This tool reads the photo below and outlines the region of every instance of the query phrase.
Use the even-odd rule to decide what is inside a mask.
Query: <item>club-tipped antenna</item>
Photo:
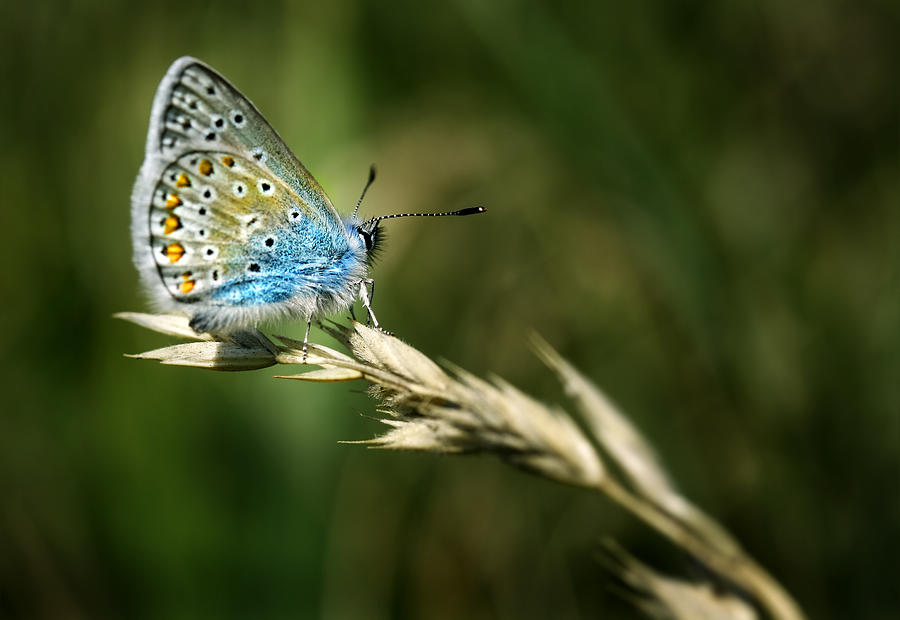
[[[364,225],[372,225],[382,220],[406,217],[433,217],[456,216],[465,216],[483,213],[488,210],[482,206],[476,206],[449,212],[429,213],[405,213],[384,215],[372,218],[366,221]]]
[[[355,218],[363,200],[369,188],[375,180],[376,174],[376,168],[374,164],[370,165],[370,166],[368,179],[366,183],[359,199],[355,207],[353,212],[352,217]]]

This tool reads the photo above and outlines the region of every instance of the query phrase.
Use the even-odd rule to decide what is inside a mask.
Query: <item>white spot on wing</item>
[[[200,198],[205,202],[211,202],[215,200],[217,196],[216,191],[213,187],[209,186],[204,186],[199,189]]]
[[[243,127],[246,123],[246,115],[241,111],[236,109],[230,111],[229,116],[231,122],[234,127],[239,129]]]
[[[243,221],[245,226],[249,230],[254,230],[262,225],[262,219],[258,213],[250,213],[244,217]]]
[[[261,164],[265,162],[267,158],[266,152],[260,147],[254,147],[251,151],[254,158]]]
[[[257,184],[257,188],[262,195],[266,196],[270,196],[274,194],[274,187],[273,183],[269,180],[264,178],[258,180]]]

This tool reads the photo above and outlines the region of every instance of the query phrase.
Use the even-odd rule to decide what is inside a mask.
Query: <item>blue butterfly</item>
[[[363,220],[357,217],[359,203],[351,216],[341,217],[323,190],[252,103],[222,76],[195,58],[182,57],[173,63],[157,89],[152,108],[144,160],[132,193],[132,229],[134,260],[146,288],[160,310],[187,313],[194,331],[220,333],[272,319],[294,317],[307,321],[307,339],[311,320],[350,308],[359,298],[374,326],[379,327],[369,300],[375,284],[368,274],[379,244],[379,222],[394,217],[433,215],[467,215],[486,211],[481,207],[436,214],[394,214]],[[375,178],[373,167],[362,195]]]

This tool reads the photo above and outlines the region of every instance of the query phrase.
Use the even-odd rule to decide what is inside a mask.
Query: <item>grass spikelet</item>
[[[602,494],[704,565],[715,580],[706,582],[686,582],[658,574],[612,543],[606,546],[608,563],[614,566],[635,604],[659,618],[754,618],[754,609],[743,600],[749,598],[772,618],[796,620],[805,616],[787,592],[751,558],[725,529],[686,498],[676,488],[647,439],[598,387],[589,381],[540,338],[533,339],[536,352],[557,375],[579,411],[579,421],[560,408],[544,404],[496,376],[485,379],[449,365],[443,368],[419,351],[391,335],[354,322],[349,327],[333,324],[320,326],[348,348],[350,355],[311,342],[304,354],[303,343],[283,336],[270,339],[254,328],[216,340],[190,330],[186,320],[178,317],[121,313],[118,317],[166,334],[195,340],[133,356],[172,364],[222,370],[249,370],[273,365],[318,367],[279,378],[327,383],[362,379],[370,383],[370,392],[380,403],[381,420],[388,430],[373,439],[349,442],[376,448],[456,454],[485,452],[540,476]]]

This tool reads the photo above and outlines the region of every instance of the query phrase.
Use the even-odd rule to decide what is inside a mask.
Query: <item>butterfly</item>
[[[152,106],[144,160],[132,192],[132,234],[135,264],[145,287],[159,309],[189,315],[191,328],[198,332],[222,333],[277,318],[300,318],[307,322],[305,345],[312,320],[349,309],[359,299],[374,327],[380,327],[370,304],[375,282],[368,275],[379,246],[381,221],[394,217],[466,215],[485,212],[483,206],[442,213],[417,213],[385,215],[364,220],[357,216],[360,203],[374,178],[374,168],[352,215],[341,217],[322,188],[257,109],[226,78],[195,58],[181,57],[172,64],[159,85]]]

